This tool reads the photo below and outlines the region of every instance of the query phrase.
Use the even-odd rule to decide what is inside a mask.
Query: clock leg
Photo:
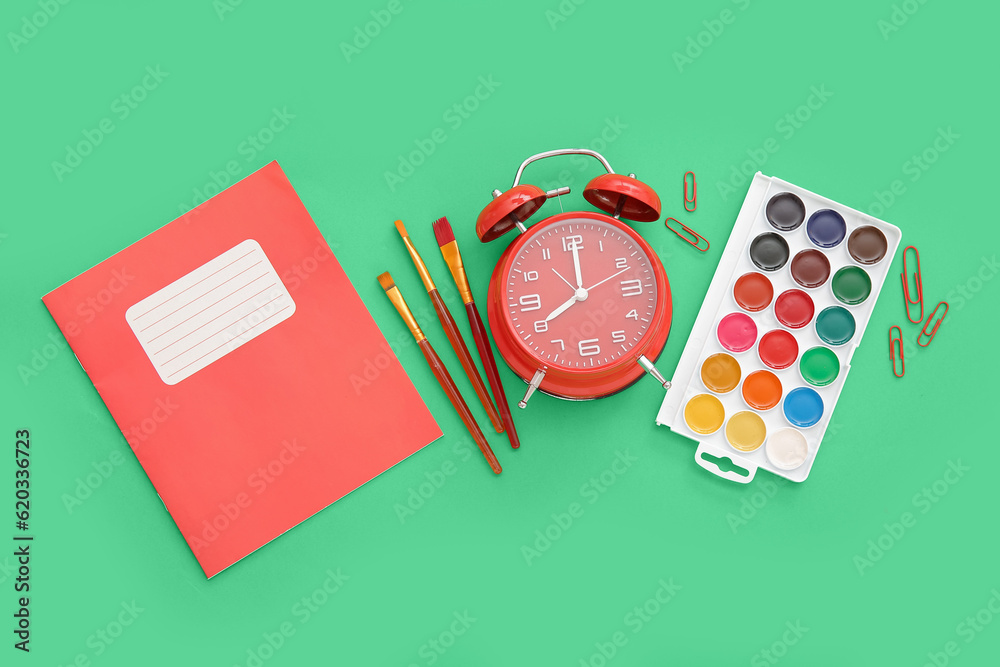
[[[650,360],[643,355],[640,355],[636,361],[668,391],[671,387],[671,382],[665,379]]]
[[[544,378],[547,370],[543,368],[539,368],[534,374],[530,382],[523,398],[518,404],[519,408],[524,409],[526,406],[527,402],[538,387]]]

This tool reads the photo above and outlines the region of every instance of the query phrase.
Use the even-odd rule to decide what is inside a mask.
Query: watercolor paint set
[[[778,179],[756,173],[657,416],[657,423],[698,442],[695,460],[704,469],[734,482],[750,482],[759,468],[799,483],[808,477],[848,374],[852,357],[860,342],[902,236],[897,227]],[[726,458],[746,474],[722,462]]]

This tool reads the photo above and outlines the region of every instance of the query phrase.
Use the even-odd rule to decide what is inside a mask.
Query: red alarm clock
[[[667,389],[669,384],[653,365],[666,343],[672,314],[669,284],[662,263],[643,237],[619,219],[650,222],[660,218],[660,200],[652,189],[631,175],[616,174],[602,154],[586,149],[563,149],[540,153],[525,160],[517,171],[512,188],[505,192],[494,190],[494,197],[477,218],[477,235],[486,244],[514,229],[520,233],[503,253],[491,277],[488,295],[488,319],[500,354],[512,370],[530,386],[519,404],[523,409],[535,389],[562,399],[585,400],[604,397],[628,387],[648,371]],[[584,199],[604,212],[577,211],[558,213],[526,228],[524,222],[549,198],[570,192],[568,187],[546,192],[533,185],[518,183],[528,164],[546,157],[583,154],[599,160],[607,172],[591,180],[584,191]]]

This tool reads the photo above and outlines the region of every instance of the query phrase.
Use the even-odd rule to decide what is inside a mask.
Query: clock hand
[[[553,268],[553,272],[565,283],[575,291],[577,288],[575,287],[567,280]]]
[[[589,291],[619,275],[624,272],[629,270],[630,266],[625,268],[599,282],[590,287],[586,288],[586,291],[590,292]]]
[[[575,275],[577,283],[573,296],[550,313],[545,319],[546,322],[550,321],[567,310],[576,302],[585,300],[588,296],[588,289],[582,288],[582,278],[578,247],[575,243],[572,248]],[[570,287],[574,287],[553,268],[553,272]],[[609,280],[627,269],[627,268],[597,284],[598,285]]]
[[[583,288],[581,269],[578,247],[576,243],[573,243],[572,250],[576,282],[576,288],[581,289]]]
[[[573,296],[550,313],[545,319],[546,322],[550,321],[567,310],[576,302],[585,300],[589,295],[589,291],[621,274],[629,270],[630,266],[623,269],[588,288],[576,288]],[[575,245],[573,251],[578,277],[579,275],[579,264],[577,251]],[[573,286],[553,268],[556,275],[571,287]]]
[[[550,321],[567,310],[579,300],[575,292],[572,297],[552,311],[545,319],[546,322]]]

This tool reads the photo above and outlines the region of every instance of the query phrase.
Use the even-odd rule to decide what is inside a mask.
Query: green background
[[[2,397],[4,544],[13,533],[14,430],[32,430],[32,653],[12,649],[13,557],[0,558],[2,664],[189,665],[246,665],[283,622],[295,629],[265,665],[525,665],[794,664],[927,664],[988,665],[1000,654],[1000,622],[986,606],[1000,585],[994,469],[1000,462],[994,426],[997,362],[988,333],[997,327],[997,225],[990,208],[996,173],[995,3],[785,2],[433,2],[371,3],[242,2],[68,3],[46,19],[40,2],[17,0],[0,9],[6,123],[0,249],[3,284]],[[400,359],[446,436],[215,578],[207,581],[87,377],[80,369],[40,300],[43,294],[181,214],[233,159],[242,177],[277,158],[387,338],[395,341],[403,326],[374,279],[389,268],[413,305],[429,314],[417,277],[391,223],[402,217],[441,285],[450,284],[429,223],[444,214],[453,222],[480,302],[504,242],[479,245],[472,224],[493,188],[508,188],[518,163],[532,153],[568,145],[598,148],[618,171],[634,172],[660,192],[666,213],[686,221],[713,242],[704,256],[654,222],[640,228],[664,262],[674,290],[674,328],[658,366],[671,375],[747,188],[740,166],[774,175],[894,223],[921,249],[927,305],[948,298],[953,308],[930,348],[918,352],[902,309],[898,253],[810,479],[797,486],[763,472],[749,487],[720,480],[694,465],[694,444],[652,423],[663,392],[650,378],[611,399],[575,405],[539,395],[517,416],[523,447],[514,453],[501,435],[491,439],[505,470],[497,479],[469,448],[460,423],[413,345],[398,347]],[[581,189],[600,169],[568,161],[531,167],[529,181],[573,187],[565,206],[584,206]],[[107,117],[115,127],[81,164],[60,178],[52,166]],[[584,513],[529,565],[521,551],[576,501]],[[84,502],[68,511],[63,497],[112,455],[124,461]],[[385,177],[439,127],[447,138],[402,182],[390,187]],[[396,506],[438,469],[455,470],[416,513],[399,518]],[[609,468],[620,449],[638,460],[593,502],[580,488]],[[910,364],[902,381],[890,373],[885,331],[903,324]],[[113,101],[142,83],[147,65],[168,75],[123,119]],[[296,607],[338,569],[350,579],[304,622]],[[475,93],[481,76],[500,84],[459,124],[447,111]],[[295,116],[261,151],[242,143],[268,125],[276,108]],[[655,595],[662,580],[681,588],[639,626],[629,614]],[[354,54],[343,50],[374,12],[392,20]],[[142,611],[109,646],[97,636],[133,601]],[[681,208],[681,175],[694,169],[701,190],[696,214]],[[432,319],[422,319],[453,372],[458,364]],[[891,546],[870,568],[858,563],[878,541]],[[816,110],[802,111],[814,86],[831,94]],[[618,631],[628,640],[607,660],[599,651]],[[476,619],[459,637],[449,635],[455,613]],[[505,367],[501,370],[512,402],[523,390]],[[915,518],[897,539],[889,531],[905,511]],[[968,468],[953,485],[943,481],[950,462]],[[934,138],[949,130],[959,137],[938,154]],[[198,442],[178,450],[198,466]],[[912,159],[925,152],[935,160],[921,170]],[[784,118],[797,112],[811,117],[794,127]],[[759,158],[768,138],[780,149]]]

